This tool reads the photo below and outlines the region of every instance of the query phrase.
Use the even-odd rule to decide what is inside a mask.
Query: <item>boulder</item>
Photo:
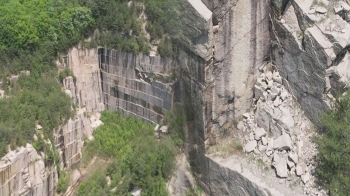
[[[268,140],[268,144],[267,149],[268,151],[272,151],[274,148],[274,139],[273,138],[269,138]]]
[[[273,159],[273,167],[275,168],[277,176],[281,178],[286,178],[288,177],[288,173],[287,162],[285,158],[284,157],[280,157],[275,151]]]
[[[254,138],[255,140],[259,140],[264,136],[266,135],[266,132],[264,128],[257,128],[254,132]]]
[[[261,78],[258,78],[256,84],[257,86],[261,87],[262,90],[263,88],[264,92],[267,88],[267,85],[265,81]]]
[[[260,144],[259,144],[258,148],[260,152],[265,152],[267,148],[267,146]]]
[[[265,91],[260,87],[257,85],[256,86],[255,84],[254,89],[255,98],[258,99],[261,97],[263,97],[263,99],[265,99],[264,96],[263,92]]]
[[[274,107],[277,107],[281,105],[282,103],[281,99],[277,96],[273,103]]]
[[[253,150],[257,147],[257,143],[254,139],[253,141],[249,141],[244,147],[244,151],[248,153],[253,152],[251,151],[255,151]]]
[[[287,99],[288,97],[288,92],[286,91],[282,91],[280,97],[283,101]]]
[[[273,148],[275,149],[282,150],[290,150],[292,147],[292,142],[291,138],[288,134],[284,134],[278,137],[278,138],[274,140],[273,144]]]
[[[266,79],[270,81],[273,79],[273,75],[271,71],[267,71],[267,73],[265,75]]]
[[[243,121],[239,121],[237,125],[237,129],[241,131],[245,130],[244,129],[244,122]]]
[[[296,173],[297,174],[295,175],[300,176],[304,174],[304,171],[301,165],[299,163],[296,167],[296,171],[295,169]]]
[[[295,165],[295,163],[293,161],[287,160],[287,164],[290,169],[294,167]]]
[[[350,7],[346,2],[342,1],[339,1],[337,2],[338,4],[342,9],[343,10],[347,12],[350,11]]]
[[[252,131],[249,135],[249,140],[252,141],[255,139],[254,134]]]
[[[324,14],[327,13],[327,9],[325,7],[319,6],[318,6],[315,11],[316,11],[316,13]]]
[[[272,88],[274,84],[272,80],[268,80],[267,83],[267,88],[271,88],[270,89]]]
[[[160,125],[158,124],[157,124],[154,129],[154,131],[158,132],[157,131],[159,130]]]
[[[281,89],[276,87],[277,86],[272,86],[271,89],[271,93],[272,95],[276,95],[276,96],[280,95],[281,91]]]
[[[290,152],[288,156],[289,159],[295,163],[298,163],[298,155],[296,153],[292,152]]]
[[[274,72],[273,75],[273,81],[274,81],[279,84],[282,84],[282,78],[279,74],[279,72]]]
[[[273,151],[269,150],[268,150],[264,153],[268,156],[271,156],[273,153]]]
[[[168,126],[162,126],[160,129],[161,132],[164,133],[168,133]]]
[[[95,129],[100,126],[104,124],[101,120],[97,120],[91,124],[91,128]]]
[[[301,178],[304,184],[306,184],[309,180],[310,182],[310,177],[311,177],[308,171],[306,174],[305,172],[305,174],[301,176]]]
[[[268,139],[266,137],[262,137],[261,140],[262,141],[262,145],[265,145],[265,147],[268,143]]]

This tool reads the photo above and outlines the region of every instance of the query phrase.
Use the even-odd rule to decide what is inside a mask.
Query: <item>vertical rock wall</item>
[[[5,156],[1,158],[0,163],[0,195],[7,196],[15,196],[20,195],[29,196],[33,195],[38,196],[53,196],[55,192],[57,183],[57,174],[55,166],[46,168],[42,157],[38,155],[36,151],[32,146],[28,144],[26,148],[22,147],[15,151],[11,151]]]
[[[342,91],[349,83],[349,72],[347,68],[349,66],[347,61],[350,33],[350,25],[341,17],[343,12],[339,11],[338,3],[326,1],[322,3],[314,1],[304,1],[300,0],[290,1],[282,1],[272,0],[271,25],[271,35],[272,41],[271,54],[275,64],[284,79],[284,83],[310,119],[315,123],[319,123],[318,117],[323,111],[329,107],[334,95]],[[347,14],[350,10],[344,10]]]
[[[157,76],[153,74],[160,74],[163,80],[170,77],[168,74],[172,72],[173,67],[172,60],[158,57],[152,57],[139,54],[139,55],[129,53],[125,53],[107,49],[99,48],[99,58],[101,71],[103,99],[106,109],[118,111],[123,114],[137,117],[143,120],[155,123],[159,123],[166,110],[170,110],[172,108],[173,96],[172,90],[167,81],[155,80]]]
[[[73,120],[69,120],[66,125],[65,125],[54,130],[54,137],[56,148],[58,149],[61,156],[61,162],[62,160],[60,167],[63,168],[69,168],[74,164],[80,161],[82,155],[81,151],[83,144],[84,128],[82,120],[80,117],[77,117]]]
[[[74,47],[69,51],[67,56],[68,66],[73,72],[77,79],[76,84],[76,94],[78,106],[81,108],[85,107],[87,112],[100,111],[104,109],[103,101],[102,101],[101,78],[99,68],[99,64],[98,60],[97,49],[85,49],[80,46]]]
[[[253,86],[256,80],[258,72],[258,68],[269,58],[269,48],[270,44],[269,35],[269,20],[268,15],[270,6],[268,0],[256,1],[219,1],[207,2],[208,7],[212,7],[214,21],[216,22],[214,28],[214,56],[214,60],[213,65],[210,69],[208,78],[210,77],[213,84],[212,101],[213,119],[215,123],[213,129],[221,127],[224,123],[229,122],[249,109],[252,103],[253,95]]]

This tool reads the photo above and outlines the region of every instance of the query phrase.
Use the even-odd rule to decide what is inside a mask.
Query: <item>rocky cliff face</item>
[[[8,196],[17,195],[23,195],[54,196],[57,184],[57,172],[55,167],[45,167],[44,158],[38,154],[34,148],[28,144],[24,149],[24,147],[20,148],[15,151],[11,151],[0,160],[0,195]]]
[[[273,13],[271,17],[272,58],[285,81],[285,84],[311,120],[316,123],[318,122],[318,114],[328,108],[335,92],[340,91],[348,84],[348,75],[347,62],[348,56],[347,52],[349,35],[349,25],[345,20],[343,14],[349,11],[348,5],[344,2],[322,1],[284,1],[283,5],[273,1]]]
[[[82,144],[85,138],[92,138],[92,130],[103,123],[99,119],[99,112],[105,109],[117,110],[153,123],[159,123],[166,110],[171,109],[176,101],[185,105],[188,124],[188,153],[191,165],[197,176],[200,184],[209,195],[288,195],[323,194],[313,187],[313,165],[310,159],[316,152],[310,139],[313,133],[309,119],[314,123],[318,123],[318,115],[332,105],[333,95],[348,86],[349,66],[348,44],[350,27],[348,23],[350,6],[343,1],[269,0],[248,0],[244,1],[232,0],[182,0],[183,15],[181,22],[183,28],[178,38],[179,43],[175,58],[171,59],[119,52],[105,48],[91,49],[76,47],[69,51],[63,64],[73,70],[77,82],[71,77],[64,79],[64,90],[78,107],[76,118],[54,131],[55,143],[62,157],[61,167],[68,168],[80,161]],[[26,148],[9,154],[3,161],[4,168],[13,167],[17,169],[3,169],[1,187],[2,195],[11,194],[27,193],[35,187],[36,195],[51,195],[57,175],[52,170],[44,171],[46,178],[30,172],[30,168],[43,168],[42,161],[28,161],[32,152]],[[217,145],[224,130],[230,130],[233,136],[232,141],[239,139],[243,143],[245,152],[255,154],[230,156],[225,158],[218,157],[221,152],[208,152],[208,146]],[[256,169],[259,164],[268,167],[267,171]]]

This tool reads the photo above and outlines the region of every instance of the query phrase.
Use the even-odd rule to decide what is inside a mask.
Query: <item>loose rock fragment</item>
[[[254,139],[253,141],[249,141],[244,147],[244,151],[248,153],[253,152],[251,151],[255,151],[253,150],[257,147],[257,143]]]
[[[284,134],[282,135],[276,139],[275,139],[273,143],[273,147],[274,149],[283,150],[290,150],[292,147],[292,142],[291,138],[288,134]]]
[[[261,138],[262,137],[266,135],[266,132],[264,128],[257,128],[254,132],[254,139],[256,140],[260,140]]]

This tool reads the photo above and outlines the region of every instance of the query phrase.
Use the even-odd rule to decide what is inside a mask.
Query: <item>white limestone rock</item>
[[[266,137],[262,137],[261,139],[262,145],[263,145],[267,146],[268,142],[268,139]]]
[[[273,79],[273,75],[271,71],[267,71],[267,73],[265,75],[266,79],[270,81]]]
[[[254,89],[255,98],[258,99],[260,98],[265,99],[264,94],[264,90],[260,87],[257,85],[256,86],[255,84]]]
[[[266,151],[267,147],[268,146],[262,145],[261,142],[258,146],[259,151],[263,153],[264,152]]]
[[[164,133],[168,133],[168,126],[162,126],[160,129],[161,132]]]
[[[282,84],[282,78],[279,73],[280,72],[275,71],[273,74],[273,81],[274,81],[279,84]]]
[[[295,171],[297,176],[300,176],[304,174],[304,170],[300,164],[299,163],[296,167],[296,170]]]
[[[257,142],[254,140],[250,141],[244,146],[244,151],[248,153],[253,152],[251,151],[255,151],[254,150],[257,146]]]
[[[244,129],[244,122],[243,121],[239,121],[237,125],[237,129],[241,131],[245,130]]]
[[[284,90],[283,92],[282,90],[280,97],[283,101],[287,99],[288,97],[288,92]]]
[[[95,129],[100,126],[104,124],[101,120],[97,120],[92,123],[91,124],[92,129]]]
[[[269,138],[268,140],[268,144],[267,149],[269,151],[273,151],[274,149],[274,139],[273,138]]]
[[[325,7],[319,6],[318,6],[315,11],[316,11],[316,13],[324,14],[327,13],[327,9]]]
[[[288,177],[288,173],[287,162],[285,158],[278,155],[279,154],[275,152],[273,158],[273,164],[272,164],[276,171],[277,176],[281,178],[286,178]]]
[[[295,165],[295,163],[293,161],[287,160],[287,164],[290,169],[294,167]]]
[[[288,154],[288,158],[295,163],[298,163],[298,154],[293,152],[291,152]]]
[[[157,124],[154,129],[154,130],[156,133],[159,129],[160,125],[158,124]]]
[[[282,103],[281,99],[277,96],[273,103],[274,107],[277,107],[281,105]]]
[[[301,176],[301,178],[304,184],[305,184],[310,181],[310,179],[311,177],[309,172],[305,173],[305,174]]]
[[[292,147],[292,141],[290,136],[288,135],[290,134],[284,134],[278,137],[278,138],[274,140],[273,144],[273,148],[275,149],[282,150],[290,150]]]
[[[259,140],[264,136],[266,135],[266,132],[264,128],[257,128],[254,132],[254,138],[255,140]]]
[[[254,132],[251,132],[249,135],[249,140],[251,141],[255,140]]]

